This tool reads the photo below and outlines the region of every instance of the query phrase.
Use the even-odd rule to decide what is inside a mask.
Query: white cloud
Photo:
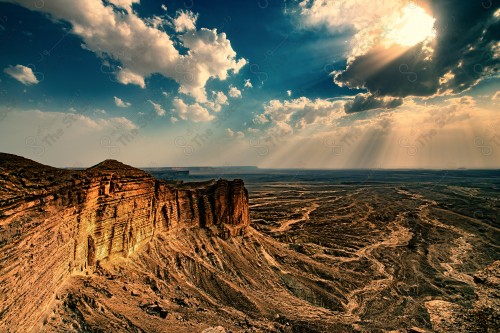
[[[141,2],[139,1],[141,0],[110,0],[108,1],[118,7],[125,9],[130,10],[132,6],[132,4]]]
[[[245,59],[236,60],[236,52],[232,49],[230,41],[226,37],[226,33],[217,33],[216,29],[212,30],[203,28],[197,31],[190,31],[179,37],[185,47],[190,49],[187,56],[183,57],[176,68],[175,78],[181,85],[179,92],[191,95],[195,98],[197,102],[206,102],[207,98],[206,96],[205,85],[210,78],[217,78],[224,81],[228,76],[228,72],[238,73],[241,68],[247,63]]]
[[[251,134],[256,134],[260,132],[260,130],[255,128],[247,128],[247,132]]]
[[[180,54],[171,38],[160,26],[164,19],[157,17],[153,20],[141,19],[129,6],[137,0],[117,0],[113,2],[119,6],[127,9],[127,13],[120,12],[100,0],[73,1],[57,0],[46,1],[40,9],[32,0],[15,0],[14,2],[30,9],[48,13],[55,19],[69,22],[72,26],[72,33],[82,38],[86,49],[91,50],[104,60],[111,58],[121,64],[116,70],[117,81],[123,84],[133,84],[145,87],[145,78],[155,73],[174,79],[180,85],[179,92],[194,96],[198,102],[206,102],[205,84],[210,78],[225,80],[230,72],[237,73],[246,63],[246,59],[238,59],[225,33],[217,33],[216,29],[191,29],[178,37],[181,46],[188,49],[187,54]],[[186,21],[183,26],[190,29],[194,28]]]
[[[195,103],[190,105],[187,104],[181,99],[177,97],[172,101],[174,108],[172,111],[176,113],[180,119],[185,120],[190,120],[194,122],[204,122],[209,121],[214,119],[214,116],[210,114],[206,108],[202,107],[199,103]]]
[[[173,21],[176,33],[177,32],[182,32],[196,29],[196,22],[198,17],[199,16],[190,11],[182,11],[182,10],[177,12],[177,16]]]
[[[232,129],[228,128],[226,130],[226,136],[231,138],[234,137],[235,137],[239,139],[243,139],[245,136],[245,134],[241,131],[234,132]]]
[[[114,97],[114,101],[116,105],[116,106],[124,108],[130,107],[131,105],[131,103],[127,102],[125,102],[121,99],[115,96]]]
[[[171,116],[170,121],[173,123],[175,123],[179,121],[179,119],[173,116]]]
[[[108,120],[108,124],[109,124],[112,126],[118,127],[122,129],[132,130],[133,129],[137,129],[138,127],[130,120],[124,117],[113,117]]]
[[[25,85],[30,85],[39,83],[31,68],[19,64],[15,66],[10,66],[4,69],[4,72],[20,82]]]
[[[292,131],[292,128],[301,129],[311,125],[320,123],[327,124],[332,123],[332,121],[345,115],[343,108],[345,101],[334,101],[321,99],[311,100],[305,97],[301,97],[296,99],[282,101],[276,100],[272,100],[268,103],[263,105],[264,112],[255,116],[253,120],[255,124],[265,124],[270,122],[272,126],[278,126],[278,133],[284,133],[288,134]]]
[[[134,73],[127,69],[122,69],[117,72],[117,73],[116,77],[118,82],[119,82],[126,85],[129,84],[134,84],[140,86],[141,88],[145,88],[145,84],[144,77],[138,74]]]
[[[167,113],[166,112],[161,106],[161,105],[154,102],[150,100],[147,101],[150,103],[151,103],[154,109],[158,116],[163,116]]]
[[[108,113],[103,109],[95,109],[94,111],[94,115],[104,115]]]
[[[253,88],[253,86],[250,80],[251,79],[246,79],[244,85],[245,88]]]
[[[265,124],[269,122],[269,120],[265,113],[261,113],[263,114],[259,114],[255,116],[254,115],[253,122],[256,124],[261,125]]]
[[[227,105],[228,103],[228,99],[226,95],[222,92],[221,91],[217,92],[213,91],[212,90],[213,100],[206,103],[204,103],[210,107],[210,108],[216,112],[218,112],[222,109],[222,105]]]
[[[279,122],[275,122],[274,126],[272,127],[268,130],[268,134],[272,137],[280,138],[280,139],[290,135],[294,132],[291,126],[287,123],[282,121],[277,121]]]
[[[287,95],[290,97],[292,95],[292,91],[291,90],[287,90]]]
[[[221,91],[217,92],[214,92],[214,93],[216,97],[216,103],[221,104],[227,104],[228,99],[226,95],[222,92]]]
[[[231,85],[228,93],[230,97],[235,98],[240,98],[242,96],[241,91],[237,88]]]

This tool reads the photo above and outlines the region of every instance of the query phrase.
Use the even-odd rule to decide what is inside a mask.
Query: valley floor
[[[129,258],[116,258],[103,262],[93,274],[73,277],[59,292],[45,320],[44,331],[75,332],[371,332],[443,332],[497,332],[500,327],[500,224],[498,219],[500,206],[494,190],[479,186],[460,186],[447,183],[381,184],[335,184],[327,182],[310,183],[294,181],[253,184],[250,188],[252,226],[244,236],[224,240],[208,236],[202,229],[183,229],[157,235]]]

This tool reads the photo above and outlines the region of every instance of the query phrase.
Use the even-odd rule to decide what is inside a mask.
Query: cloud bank
[[[49,14],[52,19],[68,22],[72,25],[72,33],[82,38],[85,48],[95,53],[104,60],[108,60],[120,63],[114,70],[117,81],[123,84],[133,84],[144,88],[146,84],[145,79],[151,75],[157,73],[174,80],[180,85],[179,92],[192,96],[199,102],[205,102],[207,98],[205,88],[207,81],[214,78],[224,81],[230,73],[237,73],[246,63],[246,59],[238,59],[225,33],[218,33],[216,29],[196,28],[196,15],[188,11],[180,11],[175,19],[159,17],[144,19],[134,12],[133,5],[140,2],[136,0],[115,0],[108,3],[100,0],[72,1],[57,0],[45,1],[41,7],[36,1],[26,0],[12,0],[11,2],[19,4],[29,9]],[[25,73],[24,84],[35,83],[33,77],[27,78],[29,73]],[[188,51],[181,54],[175,45],[177,43]],[[116,7],[123,9],[116,11]]]

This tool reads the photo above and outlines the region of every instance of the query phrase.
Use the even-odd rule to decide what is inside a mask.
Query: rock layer
[[[144,172],[116,161],[108,160],[86,170],[68,170],[53,168],[11,154],[0,154],[0,332],[31,331],[43,315],[58,288],[70,275],[87,274],[94,270],[99,261],[129,255],[159,232],[195,227],[207,230],[210,234],[225,238],[243,234],[249,224],[248,194],[241,180],[228,181],[224,180],[174,185],[156,179]]]

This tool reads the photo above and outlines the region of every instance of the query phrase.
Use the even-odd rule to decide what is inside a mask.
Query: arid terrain
[[[303,254],[311,261],[303,268],[303,279],[283,279],[284,283],[295,296],[339,315],[339,319],[351,325],[346,331],[378,332],[398,331],[403,332],[411,328],[441,332],[495,332],[500,328],[499,307],[500,286],[499,253],[500,240],[499,227],[498,175],[484,183],[470,183],[467,178],[459,179],[445,172],[435,172],[430,182],[405,182],[386,178],[383,172],[372,174],[362,184],[345,181],[319,181],[314,183],[295,179],[290,183],[268,183],[251,192],[251,209],[254,228],[284,244],[298,255]]]
[[[1,164],[2,181],[0,281],[0,332],[201,332],[497,332],[500,327],[500,275],[499,172],[468,173],[464,172],[397,173],[385,172],[311,172],[304,175],[294,171],[272,174],[241,175],[249,192],[249,200],[240,182],[213,181],[193,184],[173,185],[157,180],[139,170],[110,161],[82,171],[63,170],[44,167],[11,157]],[[53,198],[54,185],[59,195]]]

